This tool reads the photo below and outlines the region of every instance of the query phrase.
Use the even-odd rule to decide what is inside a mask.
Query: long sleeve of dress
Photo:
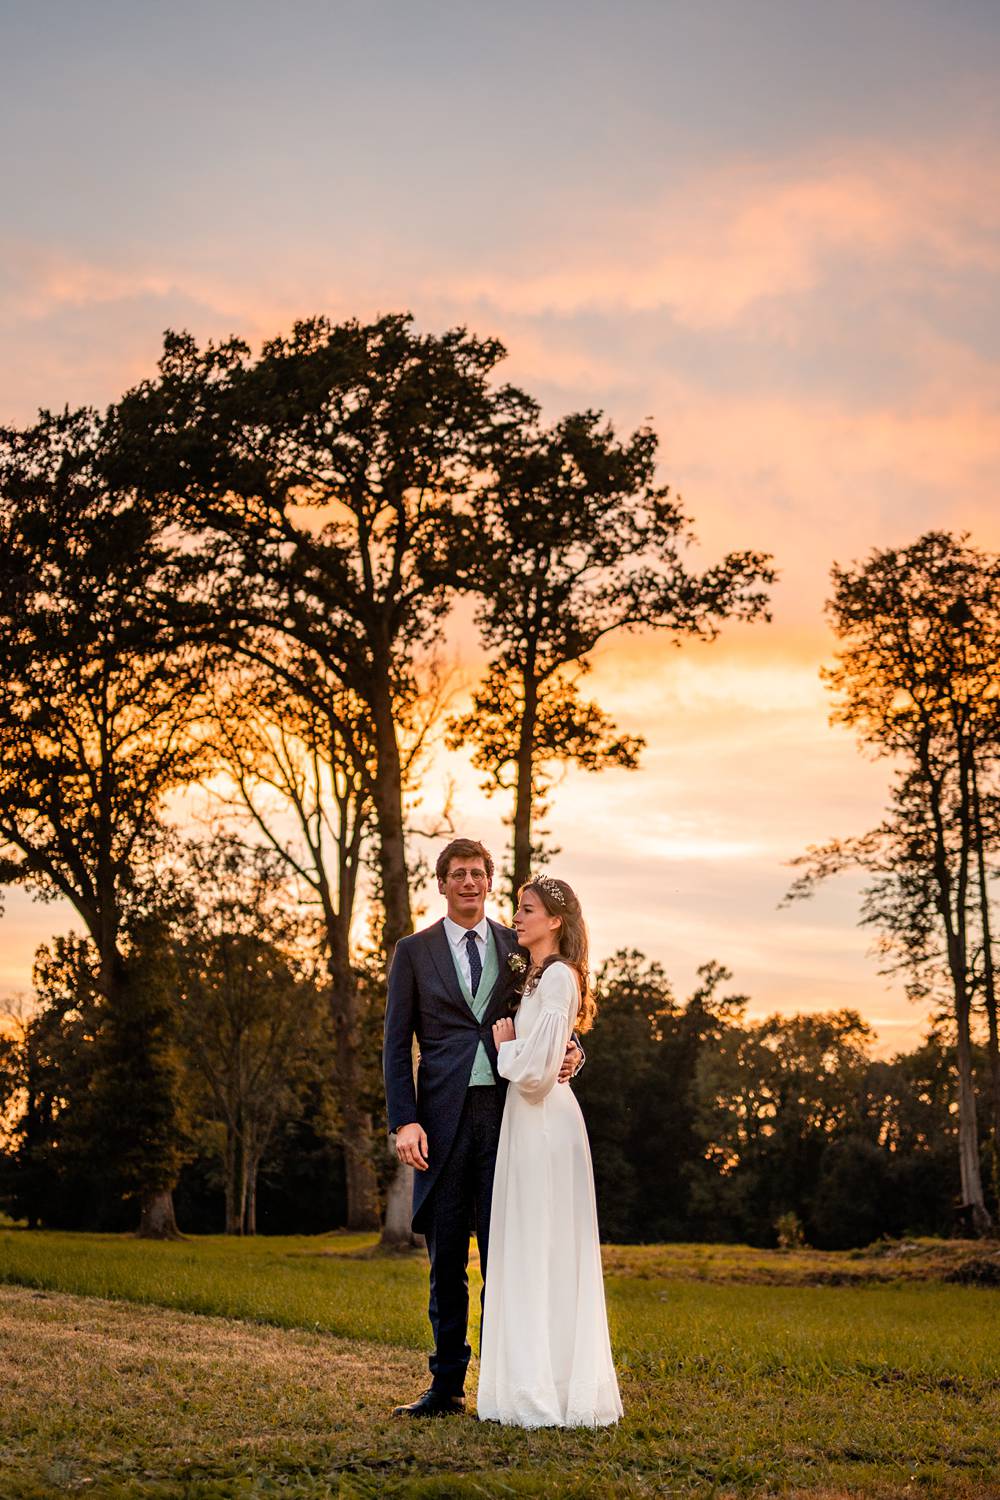
[[[540,978],[537,994],[540,1009],[530,1032],[525,1036],[501,1044],[498,1050],[498,1072],[528,1098],[536,1102],[544,1098],[556,1083],[579,1004],[579,993],[575,975],[565,963],[549,965]]]

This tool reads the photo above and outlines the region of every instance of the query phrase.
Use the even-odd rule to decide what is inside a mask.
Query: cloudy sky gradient
[[[681,993],[707,958],[727,963],[757,1012],[854,1005],[875,1023],[887,1051],[916,1039],[923,1021],[868,957],[869,937],[856,929],[857,885],[847,879],[809,904],[778,911],[790,859],[809,842],[862,830],[879,816],[890,768],[863,760],[846,734],[831,729],[818,669],[832,649],[822,610],[831,566],[945,526],[1000,545],[1000,13],[993,2],[722,0],[717,4],[372,0],[276,3],[8,3],[0,75],[7,186],[0,202],[0,422],[29,422],[38,406],[106,402],[154,367],[165,327],[188,327],[201,339],[238,332],[255,342],[316,311],[335,318],[411,308],[422,329],[465,324],[508,345],[505,375],[536,393],[549,416],[600,406],[623,431],[649,418],[661,436],[662,476],[683,496],[701,542],[691,562],[745,546],[773,551],[781,572],[772,625],[728,630],[715,646],[674,649],[653,637],[606,644],[589,679],[598,702],[649,743],[642,772],[566,777],[549,823],[563,852],[552,868],[580,886],[599,956],[627,944],[662,959]],[[0,987],[24,988],[35,944],[67,923],[66,912],[12,895],[0,925]],[[503,847],[502,805],[485,799],[463,757],[440,755],[428,779],[423,808],[429,818],[453,776],[458,825]],[[479,669],[474,630],[456,614],[446,648],[467,694]]]

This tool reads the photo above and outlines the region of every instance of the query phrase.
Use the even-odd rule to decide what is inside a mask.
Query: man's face
[[[439,891],[447,897],[447,915],[461,925],[472,928],[481,921],[485,913],[485,899],[491,888],[491,881],[481,857],[465,858],[456,855],[449,863],[448,871],[444,881],[439,881]]]

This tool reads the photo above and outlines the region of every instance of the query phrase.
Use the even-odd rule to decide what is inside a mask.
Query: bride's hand
[[[558,1076],[558,1080],[560,1084],[570,1081],[582,1065],[583,1055],[582,1049],[574,1038],[570,1038]]]
[[[508,1017],[504,1017],[493,1024],[493,1034],[495,1046],[499,1049],[502,1043],[515,1040],[515,1029],[513,1020]]]

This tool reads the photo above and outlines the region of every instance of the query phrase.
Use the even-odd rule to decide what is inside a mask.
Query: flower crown
[[[562,906],[566,905],[566,897],[559,883],[552,877],[542,874],[530,878],[528,883],[542,890],[555,905]]]

